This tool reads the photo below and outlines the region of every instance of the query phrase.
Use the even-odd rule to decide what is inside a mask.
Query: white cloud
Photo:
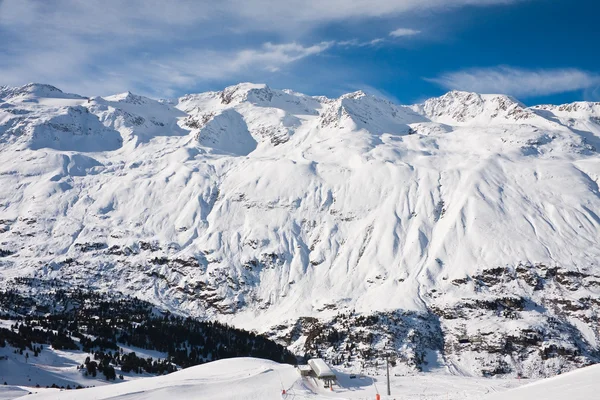
[[[146,69],[159,69],[155,72],[147,71],[161,76],[156,76],[161,80],[178,84],[191,84],[196,80],[217,80],[236,75],[250,69],[257,70],[277,71],[285,65],[299,60],[303,58],[321,53],[329,48],[334,42],[323,42],[309,46],[303,46],[295,42],[282,44],[275,44],[268,42],[256,49],[245,49],[237,51],[197,51],[192,49],[183,51],[176,55],[169,55],[154,61],[149,66],[144,62],[136,63],[134,68],[142,71]]]
[[[385,42],[385,38],[376,38],[374,39],[365,41],[361,41],[357,39],[355,39],[340,41],[335,42],[335,45],[345,47],[362,47],[375,46]]]
[[[596,102],[600,102],[600,83],[598,83],[597,86],[588,88],[584,91],[584,94],[583,99],[586,101]]]
[[[357,21],[369,18],[389,18],[410,12],[426,10],[440,10],[467,5],[480,6],[529,0],[352,0],[286,0],[171,0],[105,0],[99,1],[65,0],[44,1],[32,0],[0,0],[0,84],[18,85],[31,81],[41,81],[63,86],[67,90],[89,94],[108,94],[107,90],[141,90],[145,87],[160,86],[169,91],[215,79],[234,79],[244,72],[243,79],[253,79],[254,71],[277,71],[301,59],[324,52],[337,43],[317,40],[319,28],[325,24],[348,20]],[[371,46],[384,42],[383,37],[370,40],[346,41],[346,46]]]
[[[422,31],[406,28],[399,28],[395,30],[390,32],[389,35],[395,37],[401,37],[418,35]]]
[[[385,39],[381,38],[375,38],[375,39],[368,41],[369,45],[374,45],[379,44],[385,41]]]
[[[309,56],[318,54],[328,49],[334,42],[328,41],[305,47],[297,43],[278,44],[266,43],[259,49],[246,50],[238,53],[232,63],[234,68],[241,68],[249,66],[261,66],[269,70],[274,71],[278,70],[283,65],[288,64]]]
[[[415,11],[448,9],[463,6],[486,6],[500,4],[508,4],[526,0],[355,0],[351,1],[345,0],[289,0],[285,1],[275,0],[224,0],[225,7],[234,6],[240,15],[253,21],[262,21],[267,20],[272,24],[279,22],[289,27],[299,24],[327,22],[358,18],[392,16]],[[273,20],[274,16],[279,20]]]
[[[172,0],[168,2],[161,0],[105,0],[101,1],[59,0],[48,2],[33,0],[3,0],[0,4],[0,26],[19,28],[24,26],[47,31],[55,30],[67,33],[114,36],[125,35],[141,38],[149,35],[154,37],[175,35],[172,31],[202,23],[209,27],[220,26],[222,22],[230,22],[224,27],[231,32],[250,31],[266,31],[291,34],[303,27],[310,29],[316,25],[337,21],[375,17],[389,17],[415,11],[430,10],[442,10],[464,6],[484,6],[522,2],[531,0],[354,0],[350,3],[346,0],[224,0],[220,1],[206,0]],[[206,36],[212,33],[207,29]]]
[[[470,91],[482,93],[499,93],[525,97],[530,97],[554,94],[584,89],[600,85],[600,75],[572,68],[566,69],[546,69],[530,70],[501,66],[492,68],[479,68],[447,73],[435,78],[428,80],[448,89]]]

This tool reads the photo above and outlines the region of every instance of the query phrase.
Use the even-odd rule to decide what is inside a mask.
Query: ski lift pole
[[[387,395],[390,396],[391,396],[390,380],[389,371],[389,356],[390,355],[386,354],[386,361],[387,379]]]

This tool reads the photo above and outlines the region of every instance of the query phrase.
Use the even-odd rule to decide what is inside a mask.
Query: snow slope
[[[84,376],[84,370],[77,368],[84,364],[87,357],[94,359],[92,354],[81,351],[69,350],[57,350],[47,345],[36,357],[30,350],[26,350],[23,354],[15,353],[13,347],[8,346],[0,348],[0,384],[6,382],[8,387],[0,391],[0,398],[4,398],[2,392],[21,389],[30,391],[40,388],[44,388],[54,385],[61,387],[69,387],[74,388],[78,386],[85,387],[100,386],[140,379],[153,376],[145,372],[138,374],[131,372],[123,372],[117,366],[116,373],[123,376],[123,380],[107,381],[104,375],[100,372],[96,377]],[[155,359],[166,359],[166,354],[155,351],[120,345],[125,352],[135,352],[138,356],[146,358],[151,357]],[[28,353],[29,357],[24,356]]]
[[[525,400],[537,398],[548,400],[561,400],[565,399],[574,400],[588,400],[597,398],[600,391],[600,381],[598,378],[600,371],[599,366],[592,366],[544,380],[502,393],[495,394],[485,397],[485,400]]]
[[[300,317],[312,317],[339,329],[339,315],[399,312],[401,336],[390,337],[392,329],[373,329],[374,339],[362,343],[376,354],[388,343],[416,371],[426,369],[427,354],[437,354],[441,364],[456,374],[546,376],[599,361],[598,310],[600,303],[600,194],[598,188],[600,175],[598,106],[592,103],[528,108],[508,96],[455,92],[412,106],[395,105],[357,91],[332,100],[251,84],[234,85],[222,91],[189,95],[172,102],[161,102],[128,93],[109,97],[87,99],[34,83],[22,88],[0,90],[0,272],[5,286],[15,287],[11,279],[22,275],[57,279],[76,285],[133,294],[170,310],[204,318],[216,318],[246,328],[268,333],[304,352],[322,345],[307,341],[316,325],[303,323]],[[365,356],[333,345],[320,349],[359,363]],[[420,348],[406,349],[403,343],[416,335]]]
[[[213,362],[184,370],[165,376],[142,379],[130,382],[87,389],[66,391],[42,391],[38,394],[23,396],[29,399],[113,399],[117,398],[138,399],[162,399],[167,398],[188,399],[259,399],[263,400],[287,398],[304,399],[373,399],[379,390],[382,399],[400,398],[409,400],[448,399],[515,400],[536,399],[559,400],[567,399],[580,400],[594,399],[600,387],[598,379],[599,369],[596,365],[556,377],[542,380],[509,390],[525,382],[464,378],[466,377],[422,376],[407,378],[391,376],[391,396],[385,396],[385,376],[349,379],[348,375],[338,372],[339,385],[335,385],[333,391],[324,389],[312,378],[301,378],[294,367],[263,360],[247,358],[236,358]],[[287,397],[281,395],[282,387],[286,389]]]
[[[130,399],[163,399],[167,398],[188,399],[204,398],[209,399],[281,399],[281,393],[282,385],[287,388],[293,386],[298,378],[298,374],[292,366],[279,364],[269,361],[254,359],[238,358],[218,361],[186,369],[164,376],[84,390],[42,393],[36,396],[26,396],[32,399],[78,399],[82,398],[95,399],[109,399],[126,397]]]
[[[334,386],[333,390],[326,389],[314,378],[302,378],[294,367],[265,360],[246,358],[236,358],[212,362],[201,366],[193,367],[164,376],[142,379],[131,382],[88,389],[65,391],[47,391],[23,397],[29,399],[113,399],[120,398],[149,400],[170,398],[185,399],[208,399],[239,400],[299,399],[375,399],[376,392],[385,393],[385,376],[350,379],[348,374],[338,372],[339,384]],[[445,399],[475,399],[485,393],[504,390],[517,385],[517,381],[488,380],[482,379],[443,377],[430,378],[422,376],[414,378],[392,378],[392,397],[382,395],[382,399],[399,397],[405,399],[435,399],[441,396]],[[282,397],[282,389],[286,389],[286,395]]]

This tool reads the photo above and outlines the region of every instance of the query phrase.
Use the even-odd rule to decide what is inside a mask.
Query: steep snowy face
[[[103,125],[97,116],[86,107],[88,102],[86,98],[77,95],[67,94],[50,85],[29,84],[19,88],[6,88],[0,89],[0,134],[4,142],[17,144],[34,150],[46,148],[64,151],[77,151],[86,152],[116,150],[122,145],[122,137],[118,132]]]
[[[558,116],[576,118],[596,118],[600,116],[600,102],[576,102],[574,103],[559,105],[541,105],[532,107],[533,110],[547,110]]]
[[[577,103],[567,104],[557,106],[551,105],[543,105],[532,107],[533,111],[545,118],[568,127],[576,132],[591,146],[596,149],[600,149],[600,103],[596,102],[575,102]]]
[[[98,97],[90,99],[86,105],[92,112],[98,116],[104,125],[115,130],[119,131],[124,141],[135,145],[146,142],[158,136],[184,136],[190,133],[178,125],[180,119],[186,116],[186,114],[168,104],[127,92],[122,94],[102,98]]]
[[[222,104],[228,105],[229,104],[238,104],[245,101],[255,104],[268,104],[273,100],[274,93],[267,85],[261,84],[243,83],[237,85],[231,86],[224,89],[224,90],[218,94]]]
[[[347,94],[334,101],[328,101],[327,107],[321,115],[320,122],[322,128],[334,128],[350,130],[365,130],[376,135],[387,133],[397,135],[410,134],[410,123],[424,122],[428,120],[407,107],[394,105],[388,101],[367,95],[361,91],[353,93]]]
[[[91,113],[88,108],[81,106],[68,106],[57,110],[54,115],[43,115],[38,118],[33,117],[22,125],[17,127],[17,131],[22,128],[22,134],[29,137],[29,147],[34,150],[45,148],[67,151],[89,152],[115,150],[121,146],[122,140],[118,132],[104,126],[100,121],[97,116]]]
[[[503,95],[483,95],[475,93],[456,91],[452,91],[440,97],[429,99],[425,103],[414,106],[414,110],[423,114],[434,121],[454,125],[472,125],[479,124],[484,125],[492,123],[509,123],[514,122],[525,123],[536,115],[517,100],[511,97]]]
[[[597,108],[594,104],[528,108],[510,97],[456,92],[407,108],[358,92],[331,99],[272,89],[264,85],[240,84],[221,91],[189,95],[172,102],[161,102],[128,93],[104,98],[65,98],[0,96],[0,267],[6,286],[16,276],[34,276],[136,295],[177,312],[227,321],[242,327],[267,331],[299,350],[332,352],[331,357],[341,356],[345,347],[317,333],[362,323],[366,315],[397,327],[382,331],[370,325],[337,337],[349,343],[372,332],[360,353],[348,354],[356,362],[392,343],[411,369],[420,369],[433,357],[456,373],[546,375],[598,360],[598,329],[600,207]],[[28,91],[3,88],[2,93]],[[318,318],[308,324],[299,317]]]
[[[230,120],[233,115],[240,115],[245,126],[242,130],[247,130],[258,144],[263,144],[267,147],[275,146],[287,142],[303,122],[317,116],[322,106],[318,100],[307,96],[289,91],[272,90],[268,86],[245,83],[229,87],[220,92],[213,92],[196,95],[190,95],[180,98],[177,107],[190,115],[183,124],[191,129],[202,129],[209,121]],[[229,109],[227,116],[219,118],[214,118]],[[246,143],[247,138],[241,140]]]
[[[10,87],[4,86],[0,87],[0,98],[4,101],[31,101],[35,102],[39,99],[85,99],[85,97],[73,94],[65,93],[53,86],[45,84],[31,83],[21,87]]]
[[[236,155],[247,155],[255,150],[257,143],[248,130],[248,126],[240,113],[232,109],[227,109],[218,114],[210,114],[207,120],[199,124],[194,118],[190,119],[186,122],[186,126],[190,127],[194,127],[198,129],[195,135],[195,139],[200,143],[215,150]]]

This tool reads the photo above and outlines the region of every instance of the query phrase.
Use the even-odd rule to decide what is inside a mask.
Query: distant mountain
[[[455,92],[406,107],[358,91],[331,100],[244,82],[221,91],[187,95],[174,101],[158,101],[130,93],[88,98],[64,93],[52,86],[32,84],[19,88],[0,87],[0,272],[3,286],[35,296],[39,288],[15,283],[14,278],[23,277],[133,295],[172,312],[220,321],[267,334],[299,353],[319,354],[334,363],[359,365],[376,361],[384,351],[393,350],[406,372],[442,368],[457,374],[547,376],[599,361],[600,265],[600,105],[593,103],[527,107],[510,96]]]

